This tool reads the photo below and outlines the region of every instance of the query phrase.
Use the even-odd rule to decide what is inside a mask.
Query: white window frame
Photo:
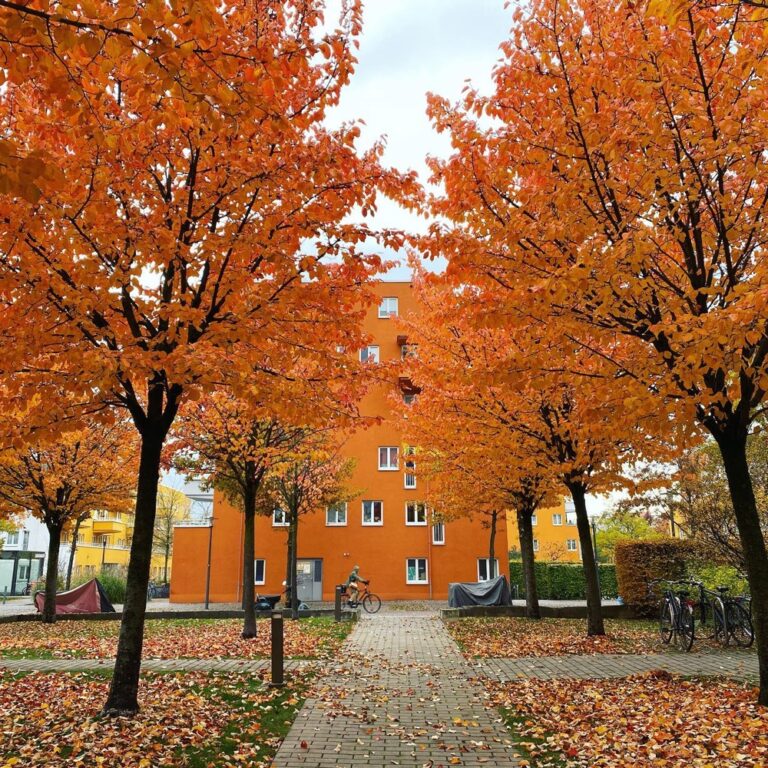
[[[266,560],[262,558],[254,558],[254,585],[264,585],[266,582]],[[257,563],[263,563],[262,568],[262,578],[260,581],[257,576],[258,570]]]
[[[533,540],[533,551],[538,553],[539,549],[539,540],[535,538]]]
[[[397,317],[399,313],[399,302],[398,297],[388,296],[390,297],[382,297],[382,298],[378,307],[378,319],[388,319],[392,317]],[[394,310],[389,308],[394,304]]]
[[[380,349],[379,345],[369,345],[360,349],[360,361],[364,363],[369,362],[373,364],[378,364],[380,361]]]
[[[445,545],[446,541],[445,522],[437,522],[433,523],[431,528],[432,544],[436,546],[440,546]],[[436,536],[436,531],[439,530],[441,534],[440,538]]]
[[[566,510],[566,525],[571,526],[576,526],[577,524],[576,511],[570,511]]]
[[[568,552],[578,552],[578,541],[575,539],[566,539],[566,548]]]
[[[348,505],[345,501],[337,504],[329,505],[326,509],[326,527],[340,527],[347,526],[348,516]],[[338,522],[338,512],[343,508],[343,522]],[[336,516],[336,522],[331,522],[330,517],[330,513],[335,510]]]
[[[429,560],[425,557],[411,557],[406,559],[406,584],[413,585],[422,585],[429,584]],[[409,564],[411,561],[415,561],[415,568],[416,578],[413,580],[409,578]],[[424,568],[425,578],[419,581],[418,576],[419,570],[418,561],[423,561],[425,567]]]
[[[563,515],[560,513],[552,513],[552,522],[553,526],[558,526],[558,527],[563,525]]]
[[[273,509],[272,518],[272,523],[273,527],[289,527],[288,513],[280,508]],[[282,513],[281,514],[283,518],[283,522],[278,522],[278,513]]]
[[[383,525],[383,520],[384,508],[382,500],[362,500],[362,526],[379,527]],[[380,504],[380,521],[378,522],[373,521],[367,522],[366,519],[366,504],[372,504],[370,505]],[[374,508],[373,506],[371,509],[373,514]]]
[[[427,526],[427,513],[426,504],[422,502],[410,501],[405,503],[405,518],[406,526]],[[409,521],[409,513],[412,508],[414,511],[414,521]],[[423,514],[423,520],[419,520],[417,512],[420,508]]]
[[[531,515],[531,524],[532,526],[536,526],[537,524],[537,514],[535,513]]]
[[[411,490],[416,489],[417,485],[417,481],[415,471],[416,467],[416,463],[413,458],[413,453],[412,449],[404,457],[404,489]],[[411,472],[408,471],[410,468]]]
[[[20,539],[20,533],[17,529],[16,531],[8,532],[5,535],[5,546],[18,546]]]
[[[378,466],[379,471],[399,471],[399,448],[396,446],[379,446],[377,450]],[[386,463],[382,465],[382,451],[386,451]],[[394,465],[392,465],[392,451],[394,451]]]
[[[490,580],[499,575],[499,563],[498,558],[493,558],[491,567],[491,571],[495,572],[496,576],[487,577],[488,567],[491,562],[491,559],[486,557],[477,558],[477,580],[478,582]],[[484,580],[481,576],[481,563],[485,565],[486,573],[486,577]]]

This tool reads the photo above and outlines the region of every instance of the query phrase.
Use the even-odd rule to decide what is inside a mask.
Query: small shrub
[[[95,575],[82,575],[76,579],[73,579],[72,588],[79,586],[93,579],[94,577],[98,579],[105,591],[110,601],[114,604],[122,604],[125,602],[126,588],[126,576],[121,573],[113,573],[105,571]]]
[[[617,583],[619,593],[627,604],[632,606],[645,615],[654,615],[658,604],[658,593],[649,595],[648,586],[650,581],[657,579],[678,579],[685,578],[687,573],[687,562],[693,558],[694,549],[690,542],[669,538],[661,539],[617,542],[615,554]]]
[[[708,589],[713,590],[720,586],[728,586],[730,595],[749,595],[749,588],[746,580],[733,566],[709,564],[691,564],[689,568],[690,577],[702,582]]]

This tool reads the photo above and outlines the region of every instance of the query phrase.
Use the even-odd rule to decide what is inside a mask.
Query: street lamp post
[[[206,576],[205,599],[205,609],[207,610],[209,607],[210,587],[211,567],[212,541],[213,526],[214,518],[211,516],[208,528],[209,528],[209,534],[207,558],[207,571]]]
[[[105,565],[105,560],[107,541],[107,537],[103,535],[102,540],[102,554],[101,569],[103,573]]]

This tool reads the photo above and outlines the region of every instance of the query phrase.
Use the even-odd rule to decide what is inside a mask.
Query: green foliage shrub
[[[538,597],[542,600],[586,600],[586,584],[583,567],[579,564],[536,562],[534,566],[536,576]],[[601,563],[598,567],[602,597],[613,598],[618,596],[615,565]],[[517,584],[519,597],[524,597],[525,593],[522,563],[513,559],[510,563],[510,583],[513,589]]]
[[[95,576],[102,585],[110,601],[114,604],[121,604],[125,603],[126,587],[127,583],[125,574],[120,572],[114,572],[104,571],[95,575]],[[94,575],[82,575],[72,581],[72,588],[79,586],[93,579]]]
[[[709,589],[713,590],[719,586],[728,586],[730,595],[749,595],[749,589],[747,580],[733,566],[709,564],[693,563],[689,565],[689,574],[692,578],[702,582]]]
[[[659,599],[659,591],[649,594],[649,582],[658,579],[677,579],[686,578],[688,571],[687,565],[694,559],[695,547],[688,541],[669,538],[638,541],[623,541],[616,544],[615,555],[618,590],[625,603],[634,607],[640,612],[649,616],[655,615]]]

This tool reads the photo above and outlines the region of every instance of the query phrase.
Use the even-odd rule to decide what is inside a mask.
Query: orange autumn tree
[[[717,443],[727,476],[751,588],[760,668],[760,702],[768,705],[768,557],[746,458],[746,441],[756,419],[764,410],[768,386],[768,331],[765,312],[768,266],[763,253],[768,231],[767,115],[763,107],[768,97],[768,13],[740,3],[698,2],[619,2],[615,0],[538,0],[516,10],[512,36],[503,46],[504,58],[495,71],[495,91],[486,97],[471,90],[458,108],[433,98],[430,109],[438,129],[451,131],[455,153],[446,163],[433,163],[436,179],[444,182],[446,196],[434,202],[434,211],[451,222],[445,230],[435,233],[455,275],[487,288],[496,303],[522,307],[577,339],[601,333],[622,334],[643,364],[633,369],[659,398],[675,397]]]
[[[59,556],[62,532],[97,510],[126,513],[132,509],[136,475],[137,443],[134,430],[124,420],[111,424],[100,424],[74,431],[68,431],[54,442],[44,442],[0,451],[0,516],[11,516],[28,512],[44,523],[49,535],[46,563],[45,597],[42,617],[44,622],[53,623],[56,616],[55,600],[59,570]]]
[[[146,597],[161,450],[183,400],[226,383],[237,396],[272,392],[303,355],[335,370],[339,356],[325,353],[333,339],[342,345],[348,327],[360,318],[359,287],[379,265],[377,257],[361,257],[355,246],[376,233],[345,221],[352,210],[371,213],[379,190],[398,193],[405,180],[380,168],[380,144],[361,155],[355,149],[356,125],[327,130],[322,123],[351,75],[360,23],[360,3],[345,3],[340,27],[325,28],[320,0],[300,0],[289,5],[270,0],[256,4],[217,4],[207,46],[184,45],[173,74],[147,64],[140,52],[114,59],[99,47],[81,69],[99,83],[106,69],[110,83],[87,94],[89,99],[46,100],[47,74],[30,68],[26,80],[9,84],[0,95],[2,125],[24,149],[45,149],[58,167],[64,182],[44,192],[35,204],[8,194],[0,196],[4,290],[25,346],[9,344],[4,370],[27,372],[12,379],[16,390],[43,385],[51,375],[50,358],[56,357],[55,379],[83,397],[96,392],[130,413],[141,439],[141,456],[127,594],[107,712],[136,712]],[[187,40],[188,17],[179,9],[140,5],[175,40]],[[298,404],[269,397],[290,418]],[[383,233],[379,240],[397,247],[398,234]],[[322,336],[322,350],[312,346]],[[72,100],[79,105],[75,121]]]
[[[493,451],[488,461],[515,465],[512,488],[524,503],[526,495],[553,492],[556,483],[568,491],[574,502],[587,589],[588,634],[604,634],[599,583],[586,504],[586,494],[604,492],[624,484],[625,465],[642,457],[661,458],[667,454],[649,437],[648,426],[660,420],[653,402],[644,397],[641,384],[617,381],[589,356],[582,356],[578,372],[551,367],[564,352],[537,334],[535,328],[524,328],[518,315],[512,317],[515,327],[492,306],[482,304],[482,298],[475,289],[454,287],[449,279],[421,276],[419,295],[425,309],[413,326],[413,335],[419,346],[419,359],[411,364],[411,376],[423,392],[416,407],[424,409],[422,421],[435,423],[438,431],[442,428],[443,413],[452,413],[460,422],[459,430],[446,441],[450,444],[461,433],[482,435],[479,441]],[[617,409],[634,393],[636,408],[617,417]],[[479,326],[471,316],[479,307],[487,323]]]
[[[299,437],[295,444],[273,463],[265,479],[262,506],[267,515],[278,509],[285,514],[288,535],[287,548],[286,583],[292,617],[298,618],[299,603],[298,592],[298,535],[301,516],[347,501],[352,495],[348,485],[354,466],[353,460],[341,456],[340,451],[343,436],[327,429],[304,426],[299,429]]]

